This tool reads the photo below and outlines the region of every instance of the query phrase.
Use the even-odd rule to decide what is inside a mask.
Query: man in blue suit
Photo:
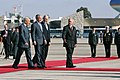
[[[34,68],[33,61],[32,63],[31,56],[30,43],[30,38],[28,26],[30,25],[30,20],[28,17],[24,18],[24,23],[19,26],[19,37],[18,50],[16,58],[13,65],[11,66],[16,69],[19,67],[17,65],[19,64],[22,53],[23,55],[24,50],[26,55],[28,66],[28,68]]]
[[[41,17],[38,13],[36,16],[36,20],[38,20],[32,24],[31,27],[31,35],[33,44],[35,48],[35,56],[33,58],[33,64],[37,63],[37,67],[40,68],[45,68],[44,59],[43,55],[44,53],[44,45],[46,44],[46,40],[44,35],[43,32],[42,23],[41,25],[42,19],[42,15]]]
[[[50,27],[48,23],[49,16],[48,15],[44,15],[42,23],[43,31],[44,34],[46,39],[47,43],[48,44],[44,45],[44,51],[45,53],[43,57],[44,57],[44,64],[46,59],[47,58],[49,46],[50,46]],[[45,65],[45,67],[46,67],[46,66]]]
[[[105,48],[106,58],[109,58],[111,55],[111,47],[113,38],[112,33],[110,30],[109,26],[106,26],[106,28],[103,34],[103,43]]]

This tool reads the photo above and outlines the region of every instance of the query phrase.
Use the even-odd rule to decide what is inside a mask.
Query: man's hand
[[[45,45],[47,45],[47,41],[45,39],[44,41]]]
[[[26,45],[28,45],[27,41],[25,44]]]
[[[77,47],[77,44],[75,44],[74,47]]]
[[[35,42],[34,40],[33,45],[36,45],[36,41]]]
[[[64,39],[64,43],[67,43],[66,39]]]
[[[50,41],[48,46],[52,45],[51,44],[51,43]]]
[[[3,37],[7,37],[6,33],[4,36],[3,34]]]

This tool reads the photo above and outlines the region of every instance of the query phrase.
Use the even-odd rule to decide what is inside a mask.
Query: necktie
[[[9,34],[8,33],[7,29],[5,32],[5,35]]]
[[[42,26],[41,23],[38,23],[42,32],[43,32]]]
[[[72,32],[73,28],[73,27],[70,28]]]

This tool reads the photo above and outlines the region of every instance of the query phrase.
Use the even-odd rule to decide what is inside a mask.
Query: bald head
[[[30,25],[30,18],[29,17],[25,17],[24,19],[24,23],[28,26]]]
[[[69,25],[73,25],[74,21],[71,17],[70,19],[69,17],[68,22]]]

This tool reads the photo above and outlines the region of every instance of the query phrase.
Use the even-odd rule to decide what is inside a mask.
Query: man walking
[[[42,19],[42,15],[41,17],[38,13],[36,16],[36,20],[38,20],[32,24],[31,29],[31,35],[33,44],[35,48],[35,54],[33,58],[33,64],[37,63],[37,67],[40,68],[45,68],[44,59],[43,55],[44,57],[44,45],[46,44],[46,40],[44,35],[43,32],[43,28],[41,23]]]
[[[25,50],[25,53],[28,65],[28,68],[34,68],[33,61],[32,63],[31,56],[30,43],[30,39],[29,30],[28,26],[30,25],[30,20],[27,16],[25,19],[24,17],[24,23],[19,26],[19,37],[18,50],[16,58],[13,65],[11,66],[16,69],[19,67],[17,65],[19,64],[21,56]]]
[[[45,51],[44,58],[44,64],[46,59],[47,58],[49,46],[50,46],[50,28],[48,22],[49,17],[46,15],[44,15],[42,24],[43,28],[43,32],[45,36],[47,43],[48,44],[44,45],[44,53]],[[45,65],[45,67],[46,67],[46,66]]]
[[[76,46],[77,42],[76,33],[76,29],[73,25],[74,20],[71,18],[69,18],[68,21],[68,25],[64,26],[63,29],[63,35],[62,33],[63,43],[64,41],[63,45],[66,49],[67,53],[66,56],[67,54],[66,67],[67,68],[72,68],[77,67],[73,65],[72,58],[73,53],[74,49]]]

